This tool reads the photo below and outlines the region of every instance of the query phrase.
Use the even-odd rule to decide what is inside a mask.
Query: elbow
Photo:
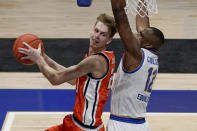
[[[49,82],[54,86],[61,84],[58,80],[58,76],[54,74],[52,76],[51,74],[48,78]]]
[[[76,83],[75,81],[70,82],[70,80],[68,83],[73,86],[77,84]]]
[[[59,85],[59,83],[55,81],[50,81],[51,85],[55,86]]]

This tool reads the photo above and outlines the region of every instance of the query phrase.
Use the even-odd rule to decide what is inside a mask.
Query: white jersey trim
[[[96,118],[95,117],[98,106],[99,97],[99,93],[101,81],[99,80],[95,80],[88,78],[88,81],[85,86],[84,91],[85,104],[84,108],[83,117],[83,123],[90,126],[94,126],[95,122],[96,122]],[[90,92],[94,93],[94,100],[93,98],[91,102],[89,99],[86,99],[86,95],[89,95],[86,93],[92,93]],[[88,86],[91,85],[93,86]],[[92,104],[93,102],[93,106]]]

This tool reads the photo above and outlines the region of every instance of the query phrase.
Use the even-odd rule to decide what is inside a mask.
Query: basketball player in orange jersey
[[[152,86],[158,72],[158,59],[157,52],[164,42],[164,35],[158,28],[150,27],[149,22],[148,16],[142,17],[138,14],[136,16],[136,28],[138,33],[135,35],[132,31],[130,27],[126,12],[125,12],[124,8],[126,4],[124,0],[111,0],[112,8],[115,19],[120,37],[124,46],[124,53],[115,76],[112,88],[110,115],[110,119],[107,126],[108,131],[151,131],[149,124],[146,122],[145,117],[146,109],[152,89]],[[138,5],[143,9],[139,13],[147,12],[146,8],[141,4]]]
[[[105,103],[106,103],[111,84],[112,84],[112,79],[115,66],[115,60],[113,51],[107,51],[107,45],[111,42],[113,37],[116,32],[115,22],[114,18],[110,16],[105,14],[101,14],[98,18],[90,34],[90,38],[89,51],[81,62],[76,65],[67,68],[60,65],[55,62],[51,59],[45,54],[42,57],[40,50],[40,46],[38,49],[34,49],[25,43],[23,44],[29,49],[20,48],[19,51],[20,52],[27,55],[27,56],[21,59],[29,59],[36,63],[40,70],[49,81],[54,85],[58,85],[62,83],[67,82],[72,83],[70,84],[76,83],[76,102],[75,102],[73,114],[64,117],[63,124],[52,127],[45,131],[85,131],[89,130],[94,131],[105,131],[102,121],[101,117]]]

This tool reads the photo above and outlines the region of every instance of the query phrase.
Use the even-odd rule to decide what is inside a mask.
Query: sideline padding
[[[197,71],[197,55],[196,51],[197,47],[197,39],[167,39],[164,45],[159,53],[159,73],[196,73]],[[89,39],[71,39],[67,38],[63,39],[43,39],[41,38],[43,41],[45,48],[46,53],[53,59],[59,63],[67,67],[77,63],[81,61],[85,53],[87,53],[89,45]],[[0,52],[0,71],[3,72],[35,72],[39,71],[39,70],[36,65],[32,66],[25,66],[17,62],[14,57],[12,53],[12,46],[14,42],[15,39],[5,39],[1,38],[0,41],[0,49],[2,49]],[[120,40],[121,39],[114,39],[110,45],[110,48],[115,52],[116,60],[116,68],[117,68],[121,57],[122,57],[123,50],[123,46]]]

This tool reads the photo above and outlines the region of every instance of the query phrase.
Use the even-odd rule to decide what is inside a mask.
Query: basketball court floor
[[[4,104],[6,111],[2,110],[5,115],[0,115],[4,117],[2,120],[4,120],[3,125],[2,131],[41,131],[51,126],[61,123],[65,115],[72,112],[72,108],[74,104],[74,100],[75,92],[74,87],[66,83],[62,85],[56,86],[51,86],[41,73],[0,73],[1,87],[6,87],[1,89],[0,95],[0,99],[1,103],[6,102]],[[151,126],[153,131],[196,131],[197,129],[196,122],[197,124],[197,104],[193,101],[195,101],[197,97],[197,93],[196,89],[197,81],[196,82],[197,74],[159,74],[155,84],[153,88],[152,94],[148,108],[147,119]],[[104,109],[104,113],[102,117],[105,125],[107,123],[109,115],[109,100]],[[185,82],[187,80],[189,84]]]
[[[75,98],[74,99],[75,93],[74,87],[66,83],[58,86],[53,86],[45,79],[41,73],[17,72],[0,72],[0,129],[2,126],[2,131],[42,131],[47,128],[61,123],[65,115],[71,113]],[[20,35],[28,32],[29,33],[36,34],[42,38],[89,38],[89,32],[94,24],[97,15],[104,12],[112,14],[109,0],[94,0],[92,6],[88,8],[78,8],[75,0],[50,0],[44,1],[36,0],[32,1],[28,0],[0,0],[0,30],[1,28],[0,38],[15,38]],[[197,103],[195,102],[197,99],[197,74],[181,73],[159,73],[154,85],[152,94],[148,108],[147,119],[153,131],[197,131]],[[163,31],[167,38],[180,39],[197,39],[197,0],[158,0],[159,14],[151,17],[151,24],[159,28]],[[109,101],[108,101],[102,117],[106,127],[109,115]],[[117,34],[115,38],[119,38]]]

